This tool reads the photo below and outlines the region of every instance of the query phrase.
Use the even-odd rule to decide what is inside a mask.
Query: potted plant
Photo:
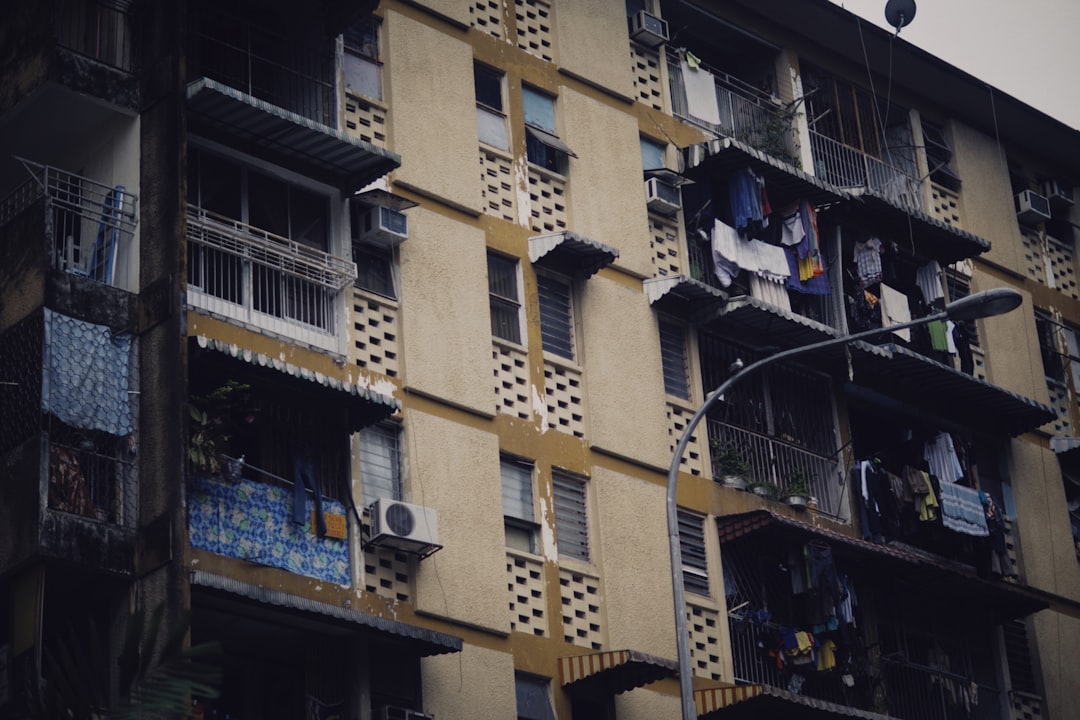
[[[746,489],[750,468],[738,447],[732,443],[722,443],[717,440],[711,440],[710,445],[712,452],[712,458],[716,476],[724,486],[740,489]]]
[[[205,395],[191,397],[189,403],[189,439],[188,456],[196,472],[211,475],[223,475],[230,480],[238,480],[241,463],[228,457],[229,445],[234,429],[234,415],[247,401],[250,386],[231,380]]]
[[[779,495],[779,489],[776,484],[770,481],[756,481],[749,484],[749,490],[759,496],[769,500],[776,500]]]
[[[800,508],[805,508],[809,503],[811,497],[808,477],[802,468],[794,468],[789,475],[789,480],[785,487],[783,492],[785,501],[789,506]]]

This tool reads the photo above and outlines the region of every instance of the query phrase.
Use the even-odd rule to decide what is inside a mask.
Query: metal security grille
[[[670,395],[689,400],[689,390],[685,331],[682,326],[668,321],[660,320],[659,327],[662,366],[665,391]]]
[[[520,344],[521,340],[519,315],[520,311],[520,297],[518,285],[516,261],[494,254],[488,253],[488,274],[492,335],[498,338]]]
[[[553,471],[552,475],[557,546],[560,557],[566,556],[589,561],[590,555],[586,506],[586,487],[583,480],[560,471]]]
[[[537,275],[542,346],[544,350],[568,359],[574,359],[573,319],[570,287],[568,283],[548,275]]]
[[[701,595],[710,596],[705,545],[704,538],[704,520],[702,516],[685,511],[678,511],[679,536],[683,569],[683,581],[686,591]]]

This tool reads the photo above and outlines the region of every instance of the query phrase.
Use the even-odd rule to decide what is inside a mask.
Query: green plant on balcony
[[[780,494],[780,490],[776,484],[770,481],[756,481],[749,484],[748,489],[754,494],[769,500],[777,500]]]
[[[784,498],[788,505],[798,507],[806,507],[810,500],[811,495],[808,475],[803,468],[795,467],[790,470],[788,474],[788,481],[783,491]]]
[[[231,440],[236,426],[236,418],[242,414],[246,417],[250,415],[249,404],[249,385],[230,380],[205,395],[193,395],[189,401],[189,438],[188,457],[196,472],[218,475],[226,470],[239,472],[239,468],[228,458]]]
[[[745,460],[743,452],[734,442],[722,442],[716,438],[709,442],[715,475],[720,482],[727,486],[745,489],[751,469],[749,463]]]
[[[802,169],[798,143],[792,140],[793,128],[798,117],[803,114],[797,109],[803,100],[799,99],[775,109],[775,111],[764,113],[766,121],[738,134],[735,139],[742,141],[758,150],[794,167]]]

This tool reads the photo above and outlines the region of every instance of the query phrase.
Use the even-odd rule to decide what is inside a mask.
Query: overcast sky
[[[917,0],[917,13],[911,24],[901,30],[900,37],[1076,129],[1080,129],[1080,83],[1076,76],[1080,69],[1080,0]],[[881,27],[889,27],[884,19],[885,0],[831,0]]]

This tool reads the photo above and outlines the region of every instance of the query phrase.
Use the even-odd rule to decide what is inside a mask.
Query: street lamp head
[[[1021,294],[1013,289],[1001,287],[982,291],[957,300],[948,304],[945,309],[949,319],[956,321],[964,321],[994,316],[1008,313],[1021,305],[1023,300]]]

